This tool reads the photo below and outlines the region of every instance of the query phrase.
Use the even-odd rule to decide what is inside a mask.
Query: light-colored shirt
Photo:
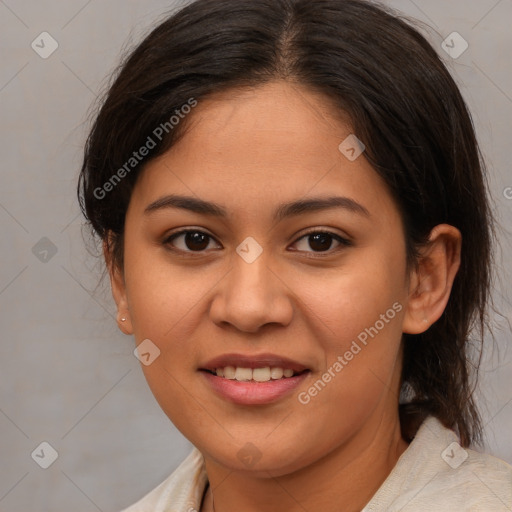
[[[460,446],[458,438],[452,430],[446,428],[432,415],[423,422],[413,440],[402,454],[393,469],[362,512],[512,512],[512,466],[493,456]],[[198,512],[208,483],[203,456],[196,448],[166,480],[135,504],[121,512]]]

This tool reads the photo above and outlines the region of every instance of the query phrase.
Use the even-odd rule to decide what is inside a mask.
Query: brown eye
[[[331,249],[333,241],[338,243],[337,250],[342,246],[347,247],[352,245],[350,241],[334,233],[323,231],[315,231],[306,234],[297,241],[296,244],[302,243],[302,248],[299,247],[298,250],[309,252],[308,249],[312,249],[315,252],[326,252]]]
[[[200,231],[190,230],[186,231],[182,231],[171,236],[164,241],[164,245],[171,245],[184,252],[201,252],[206,249],[213,238],[209,235]],[[176,243],[177,240],[182,240],[178,243]]]
[[[325,251],[330,249],[332,244],[333,238],[332,236],[326,233],[317,233],[315,234],[309,235],[309,244],[312,249],[316,251]]]

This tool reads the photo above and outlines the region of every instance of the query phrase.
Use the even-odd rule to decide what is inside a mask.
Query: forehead
[[[353,133],[347,117],[327,97],[293,84],[277,82],[255,88],[224,91],[199,102],[185,120],[186,128],[184,136],[166,153],[148,164],[138,182],[133,199],[142,208],[166,193],[181,193],[229,205],[232,209],[249,211],[248,205],[253,205],[252,214],[262,213],[265,207],[277,202],[281,203],[301,197],[340,194],[359,197],[360,201],[383,207],[388,199],[385,185],[363,155],[351,162],[338,148]]]
[[[232,118],[239,116],[244,117],[244,124],[247,129],[256,130],[269,128],[269,122],[272,127],[286,130],[295,131],[305,122],[313,128],[321,128],[329,134],[334,130],[339,130],[341,126],[350,124],[350,117],[337,106],[332,98],[299,83],[280,80],[276,80],[261,85],[227,89],[215,93],[201,100],[190,118],[197,120],[201,118],[203,122],[210,122],[219,126],[227,125]],[[206,112],[207,118],[200,116]],[[275,124],[275,120],[279,120],[279,125]]]

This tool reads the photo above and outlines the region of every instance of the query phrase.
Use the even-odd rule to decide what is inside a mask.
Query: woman
[[[79,187],[83,211],[103,245],[121,331],[134,337],[147,382],[164,412],[196,448],[174,474],[127,511],[335,511],[510,510],[512,506],[512,468],[503,461],[468,448],[481,440],[482,423],[474,402],[468,335],[473,326],[483,335],[490,284],[493,231],[482,162],[469,113],[457,87],[432,47],[414,28],[383,7],[360,0],[197,0],[165,20],[126,59],[106,96],[87,142]]]

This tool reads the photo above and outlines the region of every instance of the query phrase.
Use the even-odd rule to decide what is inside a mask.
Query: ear
[[[440,318],[445,309],[449,299],[453,283],[460,266],[460,261],[462,238],[460,231],[454,227],[446,224],[442,224],[435,227],[431,232],[427,243],[420,253],[416,269],[411,273],[408,302],[404,317],[403,332],[409,334],[418,334],[424,332]]]
[[[113,243],[112,243],[114,235],[109,232],[106,239],[103,242],[103,252],[110,279],[112,294],[117,306],[117,323],[120,330],[125,334],[129,335],[133,334],[133,329],[128,304],[124,276],[122,270],[115,264],[112,253]]]

